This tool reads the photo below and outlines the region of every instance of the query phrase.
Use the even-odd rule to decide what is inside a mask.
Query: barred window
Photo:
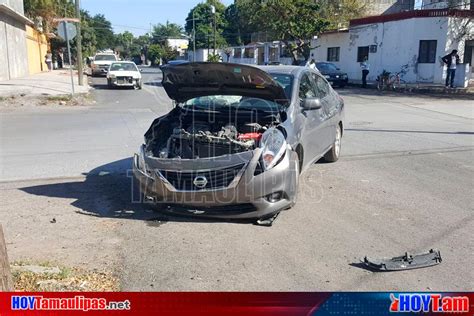
[[[340,57],[340,47],[329,47],[327,50],[327,61],[334,62],[338,62]]]

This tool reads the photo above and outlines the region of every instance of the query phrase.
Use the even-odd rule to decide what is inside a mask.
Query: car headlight
[[[117,77],[115,76],[117,75],[112,74],[108,74],[108,77],[112,79]]]
[[[145,145],[141,145],[140,148],[138,155],[138,163],[137,168],[146,173],[147,171],[147,169],[145,159]]]
[[[285,137],[281,131],[275,128],[269,128],[262,136],[261,142],[262,154],[262,160],[264,169],[268,170],[274,167],[280,160],[283,156],[285,152],[287,145]]]

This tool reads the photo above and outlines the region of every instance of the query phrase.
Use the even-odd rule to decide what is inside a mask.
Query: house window
[[[234,50],[233,57],[236,58],[241,58],[242,54],[242,49],[240,48],[235,48]]]
[[[340,51],[340,47],[329,47],[327,53],[327,61],[332,62],[338,62],[339,60]]]
[[[369,52],[369,46],[364,46],[362,47],[358,47],[357,62],[361,62],[365,61],[366,57],[368,60]]]
[[[419,53],[418,62],[421,63],[435,63],[436,59],[437,40],[420,40]]]
[[[244,58],[254,58],[255,54],[255,49],[253,48],[245,48],[244,53]]]

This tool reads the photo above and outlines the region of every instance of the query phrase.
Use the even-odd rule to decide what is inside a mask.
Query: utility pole
[[[211,5],[211,11],[213,15],[214,21],[213,26],[214,38],[214,42],[213,53],[215,56],[216,52],[216,10],[215,6]]]
[[[196,38],[195,21],[195,12],[194,8],[192,13],[193,25],[193,62],[197,61],[196,60],[196,55],[195,57],[196,51]]]
[[[80,0],[75,0],[75,4],[76,18],[80,19],[79,20],[77,24],[77,37],[76,41],[77,47],[77,57],[78,75],[78,79],[79,85],[83,85],[83,67],[82,46],[81,26],[80,5]]]
[[[0,292],[13,291],[13,285],[7,253],[6,244],[3,233],[2,226],[0,223]]]

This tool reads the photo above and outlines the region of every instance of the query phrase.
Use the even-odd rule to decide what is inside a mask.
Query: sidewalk
[[[457,95],[470,96],[474,97],[474,86],[470,85],[466,88],[453,88],[455,89],[446,88],[444,85],[427,83],[414,83],[412,84],[407,84],[397,88],[393,91],[400,92],[403,92],[425,94],[451,95]],[[350,86],[361,87],[362,85],[361,80],[351,80],[348,85]],[[366,88],[373,89],[377,89],[377,81],[369,81]],[[387,89],[389,92],[394,90]]]
[[[48,96],[71,94],[71,81],[69,69],[61,69],[48,72],[40,73],[21,78],[4,81],[0,81],[0,96],[5,97],[22,94],[31,95],[50,95]],[[77,71],[73,71],[74,79],[74,85],[75,93],[82,94],[88,92],[90,88],[87,84],[87,76],[84,74],[84,86],[78,86],[78,76]]]

